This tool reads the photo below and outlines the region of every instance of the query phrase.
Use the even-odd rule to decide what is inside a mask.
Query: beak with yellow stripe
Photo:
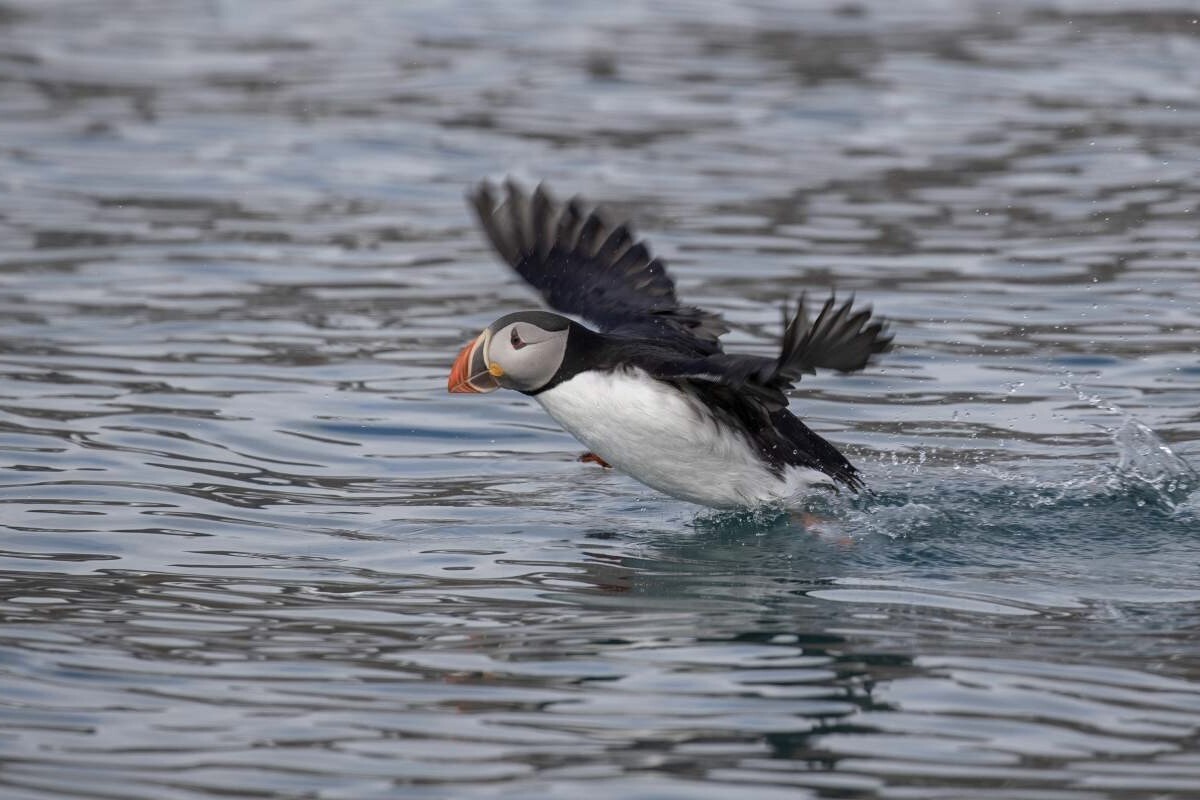
[[[508,315],[499,319],[462,348],[452,367],[448,379],[448,391],[452,393],[488,393],[500,388],[507,388],[529,393],[537,392],[549,385],[558,373],[565,357],[567,342],[573,323],[565,317],[545,311],[527,311]]]

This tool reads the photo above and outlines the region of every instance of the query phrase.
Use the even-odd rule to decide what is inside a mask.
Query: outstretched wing
[[[578,198],[561,205],[540,184],[530,195],[512,180],[505,182],[506,198],[497,206],[494,186],[484,181],[469,197],[487,236],[501,257],[541,294],[549,306],[560,312],[579,316],[597,326],[601,331],[663,338],[700,355],[720,352],[719,337],[728,330],[719,315],[678,303],[673,282],[661,260],[652,257],[645,243],[637,240],[628,225],[611,225],[596,210],[585,211]]]
[[[776,358],[745,354],[721,353],[691,357],[649,348],[635,356],[638,365],[660,379],[718,384],[735,388],[770,411],[785,409],[789,403],[785,392],[806,375],[825,368],[849,373],[863,369],[875,355],[890,349],[893,338],[882,321],[872,319],[870,308],[853,310],[853,299],[837,305],[835,296],[829,296],[815,320],[809,318],[806,309],[806,296],[802,295],[795,313],[791,313],[786,303],[783,310],[785,326],[780,352]]]
[[[794,317],[785,303],[783,314],[785,327],[781,352],[776,363],[776,375],[791,384],[799,381],[804,374],[814,374],[816,369],[830,369],[845,373],[862,370],[874,355],[885,352],[890,349],[893,338],[882,321],[871,319],[872,313],[870,307],[853,312],[853,297],[837,307],[835,294],[829,296],[815,320],[810,321],[806,310],[807,293],[801,295]]]

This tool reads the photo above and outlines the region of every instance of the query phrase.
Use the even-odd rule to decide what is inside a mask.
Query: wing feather
[[[838,306],[834,295],[827,299],[815,320],[809,320],[806,309],[806,297],[802,295],[796,310],[792,312],[786,303],[783,308],[785,326],[779,355],[775,358],[725,352],[696,356],[679,354],[658,347],[632,351],[637,364],[656,377],[668,380],[683,380],[721,385],[735,388],[770,412],[788,408],[787,391],[805,375],[825,368],[849,373],[863,369],[875,355],[890,349],[893,338],[882,321],[872,321],[870,309],[853,310],[853,298]]]
[[[612,225],[596,210],[586,211],[578,198],[560,205],[542,185],[529,194],[511,179],[504,184],[504,200],[497,204],[496,189],[488,182],[481,183],[469,196],[486,236],[499,255],[557,311],[580,316],[606,332],[662,337],[695,354],[720,352],[719,337],[727,330],[720,315],[678,303],[673,282],[662,261],[652,257],[645,243],[637,240],[628,225]]]
[[[776,362],[775,374],[790,384],[818,369],[830,369],[842,372],[852,372],[862,370],[874,356],[890,349],[893,339],[884,322],[877,320],[873,321],[870,308],[853,311],[854,297],[840,305],[836,305],[836,296],[831,294],[822,307],[816,319],[810,322],[806,310],[806,295],[802,295],[796,313],[786,325],[780,355]],[[784,313],[788,318],[788,310],[785,304]]]

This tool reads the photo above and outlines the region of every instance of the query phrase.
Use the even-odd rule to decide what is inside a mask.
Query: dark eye
[[[527,343],[521,340],[520,336],[517,330],[514,328],[511,333],[510,340],[511,345],[514,350],[518,350],[526,346]]]

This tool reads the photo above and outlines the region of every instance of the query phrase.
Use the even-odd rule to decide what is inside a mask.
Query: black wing
[[[785,409],[789,403],[785,392],[807,374],[813,374],[816,369],[831,369],[843,372],[853,372],[863,369],[875,355],[890,350],[893,338],[882,321],[872,320],[870,308],[854,311],[852,299],[838,306],[834,295],[827,299],[815,320],[810,320],[806,311],[806,298],[803,294],[794,315],[784,306],[785,327],[780,353],[775,359],[756,355],[721,353],[699,356],[684,356],[664,350],[647,348],[635,355],[636,363],[654,376],[669,380],[685,380],[728,386],[740,390],[770,411]]]
[[[872,321],[870,307],[852,313],[853,298],[836,307],[836,298],[833,294],[827,299],[816,319],[809,322],[806,310],[807,295],[802,293],[795,315],[791,315],[786,304],[783,309],[785,328],[780,356],[777,360],[776,375],[790,383],[798,382],[804,374],[813,374],[817,368],[849,372],[862,370],[874,355],[890,350],[893,339],[881,320]]]
[[[673,283],[661,260],[652,257],[645,243],[637,240],[628,225],[611,225],[595,210],[585,213],[578,198],[564,204],[557,203],[541,185],[530,195],[511,180],[505,183],[506,199],[497,207],[492,184],[484,181],[469,197],[487,236],[501,257],[541,294],[547,303],[557,311],[582,317],[605,332],[662,338],[697,354],[720,352],[719,337],[728,330],[719,315],[679,304]]]

